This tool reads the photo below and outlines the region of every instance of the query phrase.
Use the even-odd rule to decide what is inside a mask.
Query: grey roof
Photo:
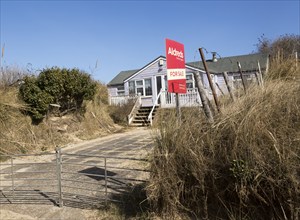
[[[212,73],[233,72],[238,72],[239,70],[236,62],[240,62],[243,71],[251,71],[259,69],[257,63],[259,61],[261,69],[265,70],[267,66],[268,54],[256,53],[258,54],[252,54],[244,55],[219,58],[216,63],[211,60],[206,60],[209,72]],[[132,76],[139,71],[149,64],[147,64],[143,68],[132,70],[122,71],[108,83],[108,86],[123,84],[126,79]],[[196,62],[189,62],[185,64],[201,70],[205,70],[204,69],[202,61],[198,61]],[[153,61],[159,58],[166,58],[162,56],[160,56]]]
[[[237,56],[226,57],[222,58],[218,58],[217,62],[213,62],[212,60],[206,60],[207,65],[209,72],[213,73],[232,72],[238,72],[239,70],[236,62],[240,62],[242,69],[242,71],[248,71],[257,70],[258,66],[257,62],[259,61],[261,69],[264,70],[266,69],[268,56],[267,54],[258,53],[256,54],[252,54]],[[203,64],[201,60],[196,62],[191,62],[187,63],[187,64],[196,68],[204,70]]]
[[[139,70],[140,69],[135,69],[137,70],[132,70],[122,71],[110,81],[107,85],[110,86],[114,85],[123,84],[125,79],[126,79],[131,76]]]
[[[155,62],[161,58],[166,59],[164,56],[160,56],[158,57],[147,64],[143,67],[139,69],[133,74],[128,77],[126,77],[128,78],[124,80],[126,81],[127,80],[131,77],[132,77],[137,74],[138,74],[138,72],[142,70],[154,62]]]

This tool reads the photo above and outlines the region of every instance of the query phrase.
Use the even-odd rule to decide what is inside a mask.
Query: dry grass
[[[46,122],[42,123],[39,125],[33,125],[29,116],[22,114],[22,111],[28,107],[18,99],[18,88],[14,87],[8,87],[4,89],[0,89],[0,154],[4,154],[23,153],[45,150],[48,148],[54,148],[56,144],[60,143],[64,143],[64,140],[66,140],[60,132],[57,132],[53,126]]]
[[[131,111],[135,103],[135,100],[129,100],[127,103],[118,105],[116,106],[110,106],[109,110],[109,114],[110,116],[113,120],[116,123],[124,126],[128,125],[128,120],[127,118]]]
[[[28,75],[28,71],[26,71],[17,66],[6,67],[4,65],[2,68],[1,66],[0,77],[0,87],[1,89],[9,87],[10,85],[17,84],[19,79],[20,81],[27,73]]]
[[[196,109],[183,111],[182,125],[176,125],[175,111],[169,111],[163,116],[165,121],[157,124],[156,146],[153,153],[152,162],[152,174],[148,188],[148,197],[155,211],[168,218],[231,219],[299,219],[300,209],[300,71],[292,71],[294,63],[284,63],[281,70],[279,65],[270,69],[269,76],[263,88],[254,87],[236,102],[223,107],[222,115],[217,115],[213,124],[207,124],[204,119],[203,113]]]
[[[113,122],[108,113],[108,95],[106,86],[102,83],[98,83],[96,93],[92,101],[84,101],[85,110],[84,114],[78,114],[72,115],[72,122],[70,123],[69,132],[74,133],[78,138],[86,140],[94,138],[112,133],[116,131],[116,127],[115,127]]]
[[[299,59],[297,65],[295,58],[284,59],[283,55],[279,53],[278,53],[276,57],[270,61],[271,65],[269,73],[271,73],[266,76],[266,80],[275,80],[273,79],[280,80],[295,80],[295,79],[299,80],[300,62],[299,63],[300,60]]]
[[[63,145],[68,143],[102,136],[115,131],[116,129],[112,121],[107,112],[107,91],[105,86],[99,83],[97,89],[97,93],[94,100],[86,102],[86,111],[84,115],[76,114],[70,114],[60,117],[55,117],[51,114],[47,115],[43,122],[37,125],[32,124],[31,118],[21,112],[28,107],[18,99],[18,86],[6,86],[0,87],[0,154],[6,154],[23,153],[44,151],[53,149],[58,145]]]

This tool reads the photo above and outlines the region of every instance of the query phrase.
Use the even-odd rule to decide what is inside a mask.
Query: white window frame
[[[144,96],[145,92],[144,94],[144,81],[143,79],[139,80],[135,80],[135,94],[138,95],[139,94],[138,89],[142,88],[142,92],[143,92],[141,95],[142,96]],[[139,86],[137,82],[139,82],[140,81],[143,83],[140,85]]]
[[[117,95],[120,96],[124,96],[125,94],[125,89],[124,85],[122,86],[118,86],[117,89]]]
[[[142,89],[141,88],[143,89],[143,94],[140,95],[143,97],[151,97],[153,96],[153,85],[152,78],[146,78],[146,79],[142,79],[134,80],[135,90],[135,94],[138,95],[138,89]],[[151,92],[152,94],[150,95],[146,95],[146,93],[145,80],[150,80],[151,84]],[[139,85],[136,83],[141,81],[142,83],[143,84]]]
[[[135,95],[136,93],[135,85],[135,81],[129,81],[128,84],[128,94],[131,95]],[[131,83],[133,83],[133,88],[131,88]]]
[[[191,72],[187,73],[186,74],[186,84],[191,83],[192,83],[192,88],[188,88],[187,86],[187,89],[194,89],[195,87],[195,82],[193,73],[189,73]],[[191,79],[187,79],[187,76],[191,76]]]
[[[145,97],[152,97],[153,95],[153,87],[152,78],[147,78],[143,80],[144,82],[144,93]],[[146,83],[145,82],[146,80],[150,80],[151,91],[151,95],[146,95]]]

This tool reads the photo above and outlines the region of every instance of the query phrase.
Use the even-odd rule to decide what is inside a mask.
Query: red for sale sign
[[[177,93],[186,93],[186,79],[185,62],[184,45],[175,41],[168,39],[166,39],[166,50],[167,68],[168,90],[168,92]]]

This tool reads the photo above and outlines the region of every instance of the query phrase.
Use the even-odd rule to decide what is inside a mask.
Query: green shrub
[[[48,110],[49,105],[53,100],[53,96],[52,96],[48,93],[45,91],[41,90],[41,88],[37,85],[37,81],[36,77],[32,76],[26,76],[24,79],[24,84],[21,86],[19,91],[22,98],[26,103],[30,104],[30,108],[29,112],[33,119],[36,120],[41,120],[47,112]]]
[[[31,108],[29,112],[33,120],[41,120],[45,115],[49,109],[49,104],[56,104],[60,105],[60,112],[72,110],[82,111],[83,107],[83,100],[92,100],[96,90],[96,82],[91,79],[90,75],[77,69],[61,69],[57,67],[52,68],[44,69],[37,77],[33,76],[28,76],[24,78],[24,84],[20,88],[19,93],[22,100],[29,104]]]
[[[61,110],[65,110],[73,108],[80,109],[84,100],[91,100],[96,92],[96,83],[91,79],[89,75],[76,69],[60,69],[56,67],[52,67],[54,68],[43,70],[38,77],[38,86],[52,96],[53,96],[54,100],[53,101],[61,106]]]

